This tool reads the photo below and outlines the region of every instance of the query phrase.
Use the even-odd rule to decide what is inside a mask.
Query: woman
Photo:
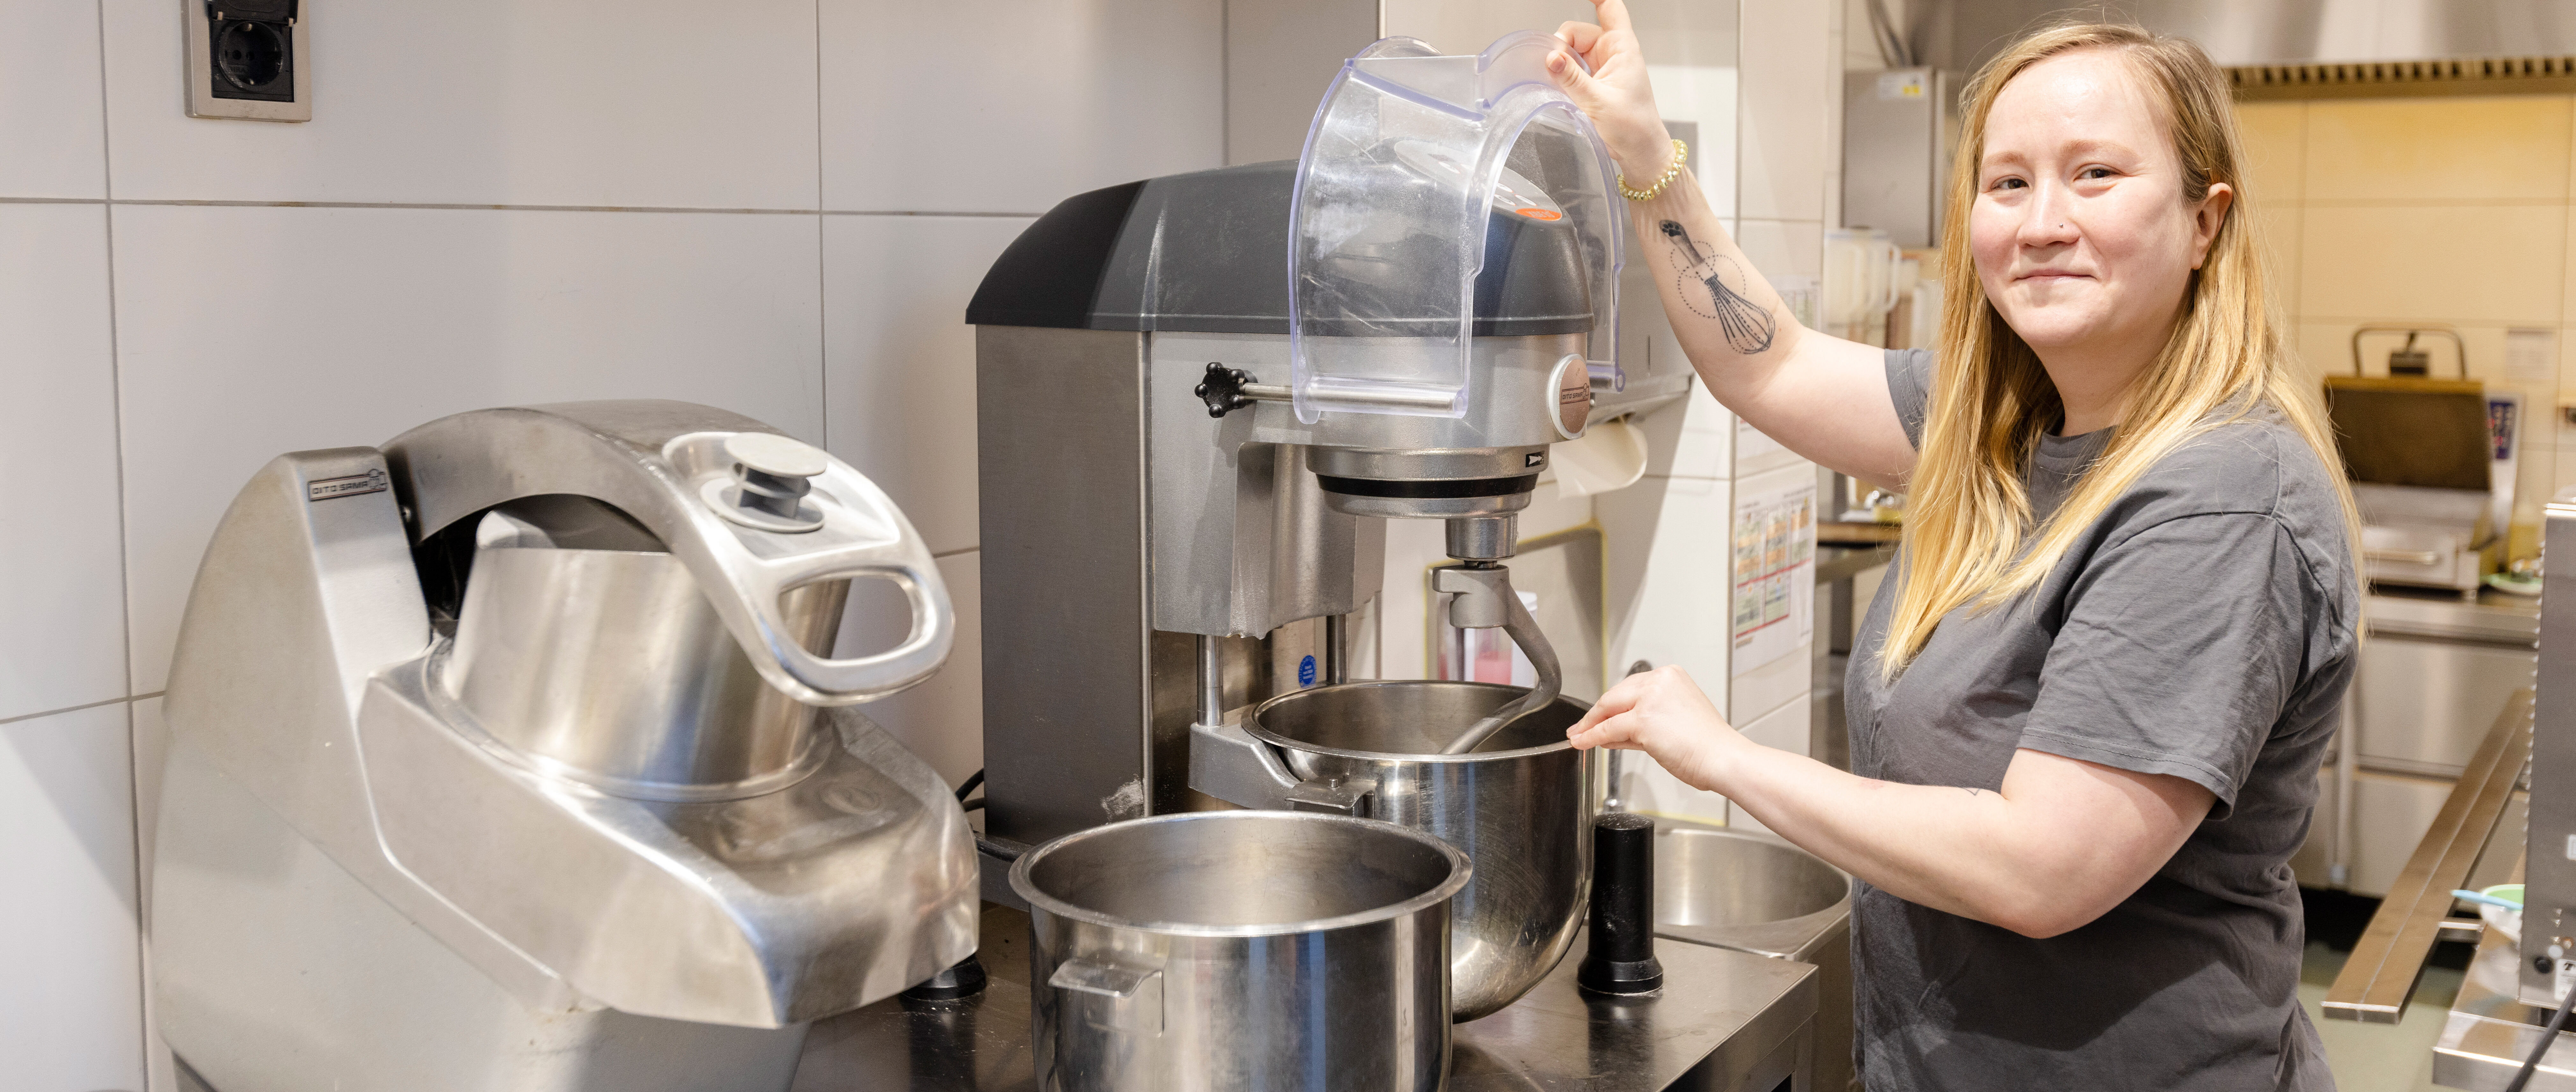
[[[1679,669],[1625,679],[1568,732],[1577,746],[1637,749],[1860,879],[1854,902],[1857,1050],[1870,1089],[2329,1088],[2332,1080],[2295,996],[2303,937],[2300,899],[2286,861],[2307,835],[2319,767],[2355,657],[2358,608],[2349,495],[2311,387],[2283,355],[2269,308],[2225,80],[2195,45],[2128,27],[2078,24],[2034,33],[1986,66],[1969,89],[1946,235],[1940,348],[1889,353],[1803,330],[1724,234],[1663,131],[1621,0],[1597,0],[1601,22],[1560,31],[1593,72],[1557,58],[1554,75],[1593,119],[1618,165],[1673,328],[1711,393],[1759,429],[1822,464],[1910,495],[1905,545],[1857,638],[1847,688],[1854,774],[1746,741]]]

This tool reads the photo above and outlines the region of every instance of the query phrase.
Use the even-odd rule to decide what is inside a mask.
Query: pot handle
[[[1371,818],[1376,810],[1376,778],[1360,778],[1317,781],[1300,779],[1271,744],[1252,737],[1238,722],[1213,725],[1193,722],[1188,785],[1195,790],[1242,807],[1269,810],[1316,811]]]
[[[1288,810],[1331,813],[1366,818],[1374,816],[1377,781],[1373,778],[1353,778],[1348,780],[1316,781],[1302,781],[1287,794]]]
[[[1159,1037],[1164,1027],[1163,972],[1069,957],[1060,962],[1049,978],[1048,985],[1061,992],[1066,1014],[1101,1029]]]
[[[1238,723],[1209,724],[1193,722],[1189,764],[1189,787],[1236,805],[1255,809],[1287,810],[1291,794],[1303,784],[1272,746],[1254,738]]]

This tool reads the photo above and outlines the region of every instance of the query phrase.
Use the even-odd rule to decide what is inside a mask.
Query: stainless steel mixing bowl
[[[1450,902],[1470,880],[1468,857],[1437,838],[1381,821],[1309,813],[1232,811],[1171,814],[1084,830],[1029,851],[1011,869],[1010,883],[1030,906],[1035,1067],[1048,1092],[1294,1090],[1298,1092],[1433,1092],[1445,1079],[1450,1044],[1448,931]]]
[[[1476,873],[1452,908],[1452,1007],[1459,1022],[1491,1015],[1528,992],[1563,958],[1583,922],[1590,875],[1589,825],[1607,789],[1593,762],[1566,741],[1565,732],[1589,706],[1563,697],[1509,725],[1468,755],[1440,755],[1441,747],[1487,713],[1526,692],[1524,688],[1471,682],[1386,680],[1318,687],[1281,695],[1255,708],[1245,726],[1252,737],[1280,748],[1293,772],[1310,781],[1372,782],[1366,814],[1436,835],[1469,854]]]

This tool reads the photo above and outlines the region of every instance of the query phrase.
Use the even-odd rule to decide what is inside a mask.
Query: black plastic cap
[[[1653,952],[1653,820],[1643,815],[1613,812],[1596,818],[1593,830],[1593,874],[1586,955],[1578,970],[1578,986],[1589,992],[1618,995],[1653,993],[1662,987],[1663,971]]]

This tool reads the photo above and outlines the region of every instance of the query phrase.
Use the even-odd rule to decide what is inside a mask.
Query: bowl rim
[[[1261,724],[1261,715],[1275,706],[1321,692],[1384,687],[1419,687],[1424,686],[1480,688],[1508,692],[1515,695],[1527,693],[1531,688],[1477,681],[1379,679],[1307,687],[1281,694],[1255,705],[1242,721],[1246,732],[1264,743],[1308,753],[1363,760],[1438,763],[1469,763],[1509,760],[1572,749],[1570,739],[1517,749],[1452,755],[1437,753],[1375,751],[1333,747],[1299,741],[1269,730]],[[1588,712],[1591,703],[1561,693],[1555,700]]]
[[[1279,936],[1334,930],[1401,918],[1450,901],[1468,885],[1474,867],[1467,854],[1437,836],[1389,821],[1312,812],[1236,810],[1175,813],[1110,823],[1064,835],[1029,850],[1013,863],[1007,878],[1013,891],[1029,903],[1031,910],[1107,928],[1191,937],[1232,938]],[[1424,891],[1397,902],[1336,916],[1287,922],[1228,925],[1123,918],[1071,903],[1039,889],[1031,877],[1038,861],[1065,848],[1137,827],[1160,824],[1199,822],[1290,822],[1344,825],[1372,830],[1379,835],[1394,835],[1435,849],[1452,864],[1448,877]]]

